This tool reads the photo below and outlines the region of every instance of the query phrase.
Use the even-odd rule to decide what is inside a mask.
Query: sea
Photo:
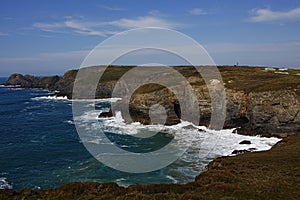
[[[97,109],[82,114],[82,120],[96,121],[107,137],[118,147],[135,152],[149,151],[158,149],[167,144],[173,139],[177,140],[181,143],[189,143],[189,148],[174,162],[169,165],[155,171],[140,173],[129,173],[111,168],[94,158],[85,147],[82,140],[77,132],[72,111],[72,101],[64,97],[56,97],[54,93],[46,90],[38,89],[26,89],[1,85],[0,92],[0,189],[13,189],[18,190],[23,188],[40,189],[54,188],[70,182],[114,182],[122,186],[134,184],[167,183],[185,183],[193,181],[197,175],[203,171],[209,162],[220,156],[233,156],[232,151],[247,149],[253,151],[263,151],[269,149],[278,142],[279,138],[266,138],[258,136],[247,136],[236,134],[233,128],[217,131],[194,125],[183,121],[179,124],[173,126],[153,125],[144,125],[137,123],[125,123],[120,112],[114,117],[99,119],[98,115],[110,108],[111,99],[104,99],[96,102]],[[157,131],[157,135],[150,142],[143,139],[132,139],[137,132],[163,130],[163,132]],[[95,135],[92,142],[101,141],[104,135]],[[248,140],[252,144],[238,144],[244,140]],[[0,83],[4,82],[6,78],[0,78]],[[208,135],[211,140],[204,140]],[[86,105],[91,104],[87,101]]]

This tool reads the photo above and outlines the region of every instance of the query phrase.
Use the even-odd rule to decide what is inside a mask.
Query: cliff
[[[300,159],[299,155],[300,149],[300,119],[299,111],[300,81],[299,70],[287,70],[288,74],[283,74],[277,69],[269,71],[259,67],[228,67],[219,67],[225,86],[227,103],[225,127],[240,127],[237,132],[252,135],[258,134],[267,136],[274,135],[284,137],[289,135],[269,151],[263,152],[248,152],[232,157],[221,157],[216,159],[207,166],[206,170],[196,177],[195,181],[185,184],[166,184],[132,185],[126,188],[113,183],[98,183],[94,182],[78,183],[70,183],[57,188],[42,190],[23,189],[19,191],[5,189],[0,191],[0,199],[300,199],[300,192],[296,186],[299,185]],[[150,123],[149,108],[158,103],[164,106],[167,112],[166,124],[173,124],[178,123],[181,116],[181,109],[178,99],[170,89],[157,84],[148,84],[135,91],[130,100],[130,116],[135,121],[140,121],[145,124]],[[58,95],[72,97],[72,90],[77,71],[72,70],[65,73],[64,77],[48,77],[40,78],[27,75],[14,74],[8,78],[5,85],[18,85],[25,88],[43,88],[60,91]],[[211,112],[211,101],[208,91],[208,87],[192,67],[173,67],[183,74],[192,86],[192,92],[196,95],[201,115],[199,123],[205,125],[209,125]],[[106,70],[98,85],[96,98],[106,98],[111,96],[111,92],[120,77],[134,67],[111,67]],[[122,82],[121,86],[124,91],[128,90],[128,85]],[[209,84],[216,86],[220,84],[212,80]],[[113,112],[102,114],[109,116]],[[183,94],[187,91],[182,90]]]
[[[300,131],[300,78],[299,74],[300,70],[292,69],[286,70],[284,74],[278,69],[270,70],[260,67],[246,67],[220,66],[218,68],[220,72],[224,83],[226,94],[226,118],[224,127],[227,128],[239,127],[237,131],[243,134],[254,135],[258,134],[268,136],[282,134],[288,134]],[[137,89],[130,98],[129,103],[129,110],[130,116],[122,116],[128,121],[138,121],[148,125],[150,121],[149,111],[152,105],[158,104],[163,105],[167,114],[166,124],[169,125],[179,123],[181,116],[181,110],[178,98],[170,89],[158,84],[147,84]],[[58,95],[65,96],[72,99],[72,94],[73,84],[78,70],[72,70],[65,73],[63,77],[54,76],[40,78],[28,75],[14,74],[9,77],[5,83],[7,85],[18,85],[25,88],[45,88],[51,90],[59,90]],[[208,91],[208,87],[218,87],[218,83],[213,80],[207,85],[197,71],[192,67],[172,67],[182,74],[192,87],[192,93],[195,94],[199,107],[200,117],[199,124],[208,126],[210,123],[212,110],[211,99]],[[117,81],[123,91],[127,91],[129,86],[124,82],[120,83],[119,79],[128,71],[135,67],[129,66],[110,66],[106,70],[100,80],[96,92],[96,98],[106,98],[110,97]],[[189,91],[182,90],[180,95],[185,96],[190,96]],[[92,70],[103,70],[103,67],[92,67]],[[108,116],[114,113],[103,113],[102,116]],[[156,76],[163,76],[160,73]],[[176,83],[174,87],[176,90]]]

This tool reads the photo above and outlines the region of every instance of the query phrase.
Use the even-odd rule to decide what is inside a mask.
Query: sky
[[[178,31],[192,38],[205,48],[216,64],[221,65],[233,65],[237,63],[244,65],[300,68],[300,0],[229,0],[225,1],[219,0],[159,0],[146,1],[136,0],[53,0],[49,1],[43,0],[0,0],[0,76],[7,76],[13,73],[18,73],[38,75],[46,75],[63,74],[66,70],[78,68],[91,50],[101,42],[120,32],[135,28],[150,27],[157,27],[166,28]]]

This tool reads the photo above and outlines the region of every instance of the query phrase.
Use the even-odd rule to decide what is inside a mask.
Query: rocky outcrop
[[[56,90],[60,92],[55,95],[63,96],[67,96],[68,98],[72,98],[72,94],[73,84],[76,77],[77,70],[71,70],[67,72],[66,72],[63,77],[56,76],[44,77],[39,77],[28,75],[17,74],[13,74],[6,80],[4,84],[8,86],[11,85],[20,87],[25,88],[38,88],[47,89],[51,91],[55,91]]]
[[[18,86],[24,88],[39,88],[48,89],[52,90],[56,88],[56,84],[60,79],[60,77],[58,76],[44,77],[39,77],[28,75],[17,74],[13,74],[6,80],[5,85],[11,85]]]
[[[251,93],[248,94],[247,106],[247,110],[244,116],[250,121],[242,125],[240,132],[245,132],[248,134],[263,134],[261,135],[276,133],[291,133],[296,132],[300,130],[300,98],[294,90],[281,90],[277,91],[270,91]]]

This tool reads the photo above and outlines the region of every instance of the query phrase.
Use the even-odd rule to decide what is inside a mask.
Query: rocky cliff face
[[[248,133],[259,133],[263,134],[272,133],[289,133],[294,132],[300,130],[300,96],[293,90],[281,90],[277,91],[271,91],[252,93],[254,92],[248,94],[246,106],[247,109],[245,115],[249,121],[249,122],[242,125],[243,131],[248,131]]]
[[[237,128],[238,133],[250,135],[258,135],[270,136],[279,133],[288,133],[286,134],[297,132],[300,130],[300,97],[292,90],[269,91],[263,92],[253,92],[248,94],[242,91],[237,91],[229,89],[226,89],[226,116],[224,126],[226,128]],[[144,123],[150,123],[149,112],[151,105],[159,103],[166,106],[168,113],[166,124],[175,124],[179,122],[179,118],[176,114],[176,109],[177,101],[173,102],[168,101],[168,96],[166,92],[161,91],[160,94],[155,93],[145,94],[139,94],[134,97],[131,102],[130,107],[132,111],[131,116],[134,121],[138,121]],[[209,126],[211,113],[211,102],[208,91],[203,87],[197,87],[194,91],[196,92],[198,99],[200,115],[199,125]],[[156,100],[152,98],[155,97],[162,97],[163,100]]]
[[[300,104],[299,100],[300,92],[300,76],[294,75],[285,75],[266,72],[262,68],[242,67],[219,67],[225,85],[226,97],[226,116],[224,126],[226,128],[236,128],[239,133],[250,135],[254,135],[258,134],[268,136],[279,133],[292,133],[300,131]],[[205,85],[203,81],[199,75],[195,75],[195,70],[190,67],[184,67],[176,69],[184,75],[192,87],[192,92],[184,89],[179,89],[180,92],[176,95],[172,90],[177,88],[176,84],[171,89],[158,84],[146,85],[136,90],[128,100],[129,108],[129,113],[123,116],[128,122],[133,121],[138,121],[144,124],[157,123],[151,119],[151,116],[161,116],[158,122],[165,120],[165,124],[170,125],[180,122],[181,115],[185,105],[180,102],[181,97],[185,98],[187,104],[197,103],[200,114],[199,122],[193,122],[202,125],[209,126],[210,124],[212,109],[212,102],[209,92],[208,87],[216,87],[216,92],[218,87],[212,79],[210,85]],[[5,83],[7,85],[18,85],[25,88],[45,88],[51,90],[58,90],[60,95],[72,98],[73,84],[78,70],[72,70],[65,73],[63,77],[54,76],[40,78],[28,75],[14,74],[9,77]],[[130,86],[118,79],[132,67],[118,67],[115,69],[109,69],[99,82],[96,93],[96,98],[110,98],[117,81],[122,92],[121,98],[128,91]],[[152,112],[155,107],[160,105],[164,107],[165,114]],[[124,106],[116,106],[115,109],[123,110]],[[196,99],[190,99],[191,93],[195,94]],[[108,116],[114,113],[110,112],[101,116]]]

